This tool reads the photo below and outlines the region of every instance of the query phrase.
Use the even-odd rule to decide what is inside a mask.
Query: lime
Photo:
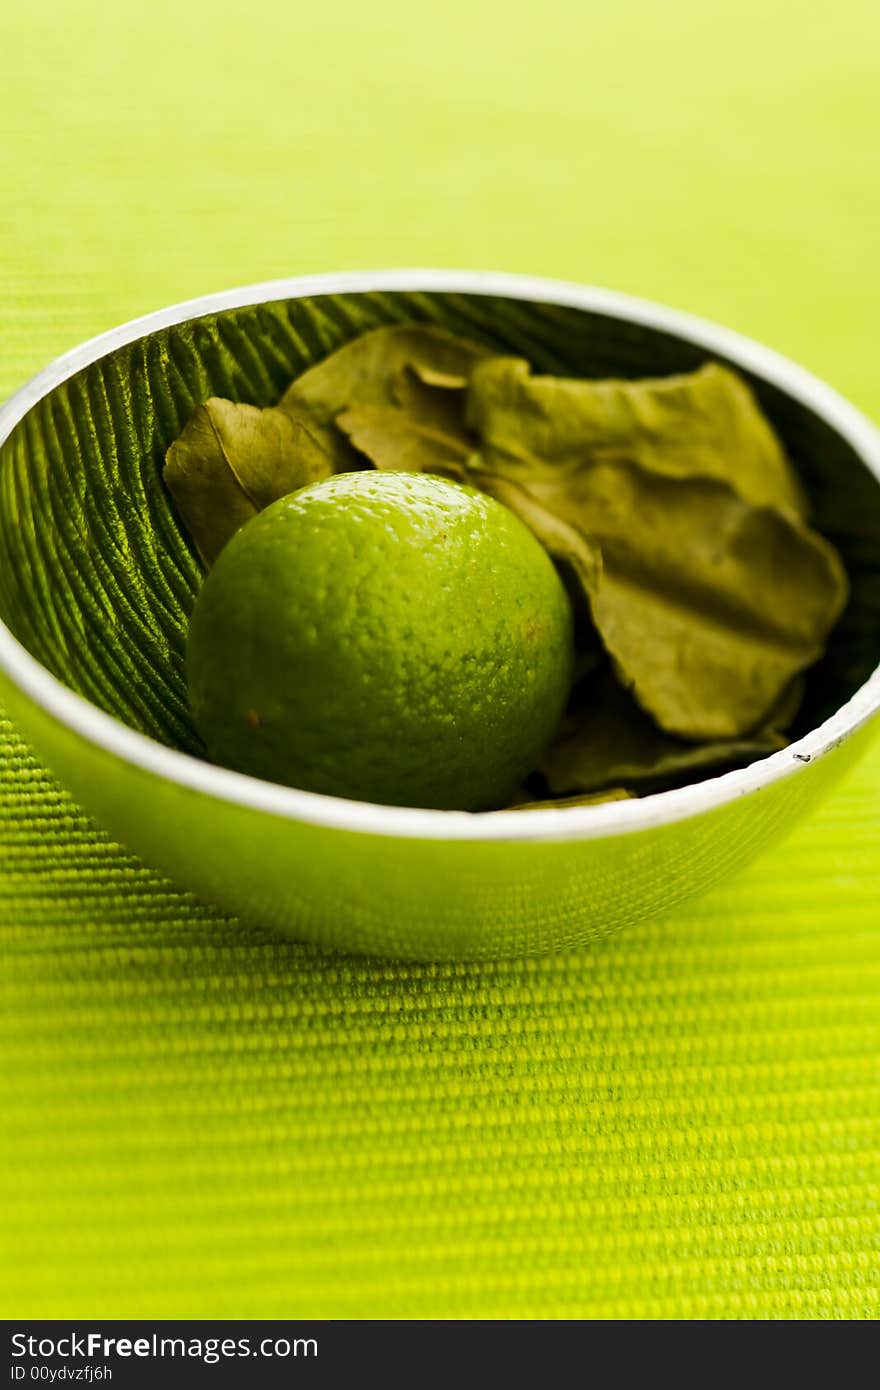
[[[479,809],[501,805],[534,765],[557,725],[569,690],[573,660],[572,615],[563,585],[547,554],[518,517],[498,503],[468,487],[423,474],[361,472],[341,474],[290,494],[248,521],[222,551],[194,605],[186,656],[193,718],[213,760],[239,771],[316,792],[389,804],[441,808]]]

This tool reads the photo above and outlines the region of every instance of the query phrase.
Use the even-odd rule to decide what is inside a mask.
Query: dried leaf
[[[746,739],[690,743],[663,734],[620,685],[611,671],[607,670],[583,684],[580,706],[564,720],[559,733],[544,755],[537,769],[553,794],[591,793],[621,783],[644,790],[705,775],[754,761],[784,747],[788,740],[778,731],[776,711],[766,728]]]
[[[541,809],[559,809],[567,807],[599,804],[634,799],[635,793],[621,787],[614,787],[601,791],[537,801],[517,800],[504,810],[527,811]]]
[[[663,730],[687,738],[741,738],[763,721],[793,677],[817,661],[848,596],[846,578],[836,552],[823,539],[772,508],[750,508],[723,483],[701,478],[677,481],[646,473],[631,464],[606,464],[590,470],[589,486],[581,501],[592,513],[591,527],[603,557],[602,572],[593,603],[594,619],[620,676]]]
[[[246,404],[237,404],[215,398],[209,403],[211,420],[224,456],[246,494],[259,510],[293,491],[331,475],[330,459],[304,424],[277,408],[260,409]]]
[[[780,510],[750,506],[725,483],[704,477],[674,478],[622,461],[593,462],[561,476],[539,467],[525,487],[523,466],[494,451],[470,459],[468,479],[514,509],[554,556],[574,570],[589,600],[595,625],[624,685],[664,731],[688,739],[740,739],[760,725],[793,677],[820,658],[827,635],[845,605],[849,587],[838,554],[827,541]]]
[[[421,424],[439,431],[458,440],[469,451],[477,445],[476,437],[468,427],[465,419],[467,379],[432,371],[418,364],[409,364],[398,372],[392,383],[392,393],[396,404],[410,416]]]
[[[357,337],[299,376],[282,396],[279,406],[307,422],[333,457],[335,472],[359,468],[363,461],[346,438],[334,426],[337,415],[355,405],[397,406],[403,369],[411,367],[428,376],[425,386],[434,387],[437,378],[466,382],[476,364],[489,350],[428,324],[406,323],[384,326]]]
[[[415,362],[408,370],[425,385],[447,391],[464,391],[467,387],[469,380],[469,375],[463,372],[459,373],[437,369],[423,362]]]
[[[744,500],[756,506],[776,506],[803,519],[808,514],[805,495],[794,470],[746,382],[731,369],[712,362],[689,374],[633,381],[569,379],[531,375],[530,365],[522,359],[494,357],[474,366],[468,394],[468,420],[487,446],[509,457],[512,476],[519,467],[530,484],[546,473],[557,477],[580,472],[588,462],[602,460],[636,461],[642,468],[672,478],[708,477],[728,483]]]
[[[459,481],[463,478],[469,449],[453,437],[422,424],[406,411],[390,407],[359,405],[344,411],[336,417],[336,424],[355,448],[365,455],[376,468],[381,470],[423,472],[442,475]]]
[[[222,548],[244,522],[275,500],[330,473],[330,459],[305,426],[277,408],[261,409],[215,397],[197,407],[178,439],[167,450],[163,476],[203,562],[209,568]]]
[[[806,688],[806,682],[803,676],[799,675],[785,688],[765,721],[764,728],[767,732],[785,733],[793,723],[803,702]]]

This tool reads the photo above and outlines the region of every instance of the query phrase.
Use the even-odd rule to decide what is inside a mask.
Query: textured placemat
[[[242,928],[181,896],[96,833],[2,724],[0,731],[0,899],[3,1200],[0,1310],[8,1316],[873,1317],[880,1311],[880,753],[875,753],[812,821],[737,882],[667,923],[647,925],[580,955],[495,965],[423,968],[328,957]],[[158,1],[143,11],[56,0],[3,17],[12,58],[2,84],[0,390],[8,391],[55,353],[133,313],[229,284],[354,264],[470,263],[595,280],[676,302],[772,340],[879,414],[876,150],[878,11],[865,0],[842,0],[831,22],[745,0],[728,14],[700,0],[536,7],[454,0],[429,21],[397,0],[252,5],[244,24],[239,7]]]
[[[233,926],[175,893],[96,834],[25,755],[8,726],[3,727],[1,924],[13,969],[5,984],[4,1041],[13,1047],[1,1140],[12,1175],[11,1260],[2,1262],[9,1311],[65,1315],[412,1316],[865,1316],[880,1311],[878,1268],[880,984],[878,901],[869,821],[879,813],[877,757],[794,840],[736,884],[668,924],[642,927],[581,955],[483,966],[415,967],[322,956]]]

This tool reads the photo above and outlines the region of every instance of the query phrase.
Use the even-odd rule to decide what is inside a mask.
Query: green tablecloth
[[[7,1316],[872,1317],[880,1311],[880,893],[877,886],[880,753],[875,754],[811,822],[738,881],[669,922],[644,926],[579,955],[494,965],[422,968],[323,956],[231,923],[173,890],[94,831],[3,725],[0,803],[4,1199],[3,1310]],[[520,270],[602,283],[655,297],[729,323],[801,359],[874,413],[880,413],[877,136],[880,15],[872,0],[841,0],[829,15],[764,1],[622,0],[608,6],[451,0],[438,11],[390,0],[257,0],[248,7],[160,0],[142,8],[53,0],[3,15],[0,391],[8,392],[61,349],[134,314],[217,288],[317,269],[434,263]]]

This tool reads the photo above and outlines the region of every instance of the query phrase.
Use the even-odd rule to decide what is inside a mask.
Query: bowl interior
[[[128,725],[168,745],[199,754],[201,748],[187,712],[184,660],[185,626],[203,575],[161,481],[164,454],[196,404],[214,394],[263,406],[274,403],[293,376],[347,340],[372,327],[400,320],[429,321],[530,359],[538,370],[574,375],[635,377],[691,370],[709,357],[704,349],[673,335],[595,311],[487,295],[434,292],[389,291],[318,295],[257,304],[195,319],[145,336],[81,370],[35,404],[0,449],[0,616],[26,648],[61,681]],[[853,597],[822,662],[811,672],[795,735],[817,725],[849,698],[880,662],[880,485],[847,442],[817,414],[776,387],[751,377],[763,405],[784,441],[812,499],[815,525],[839,546],[850,574]]]

